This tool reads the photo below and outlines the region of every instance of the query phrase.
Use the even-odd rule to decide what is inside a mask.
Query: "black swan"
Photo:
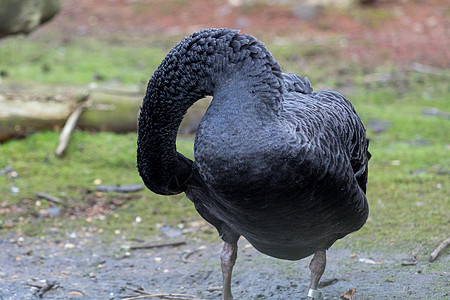
[[[362,227],[368,217],[368,203],[365,195],[370,154],[363,124],[349,101],[335,91],[313,91],[309,79],[284,72],[262,42],[251,36],[228,29],[207,29],[195,33],[178,43],[167,55],[150,79],[139,117],[137,164],[140,175],[148,188],[157,194],[170,195],[185,192],[201,216],[215,227],[224,243],[221,258],[223,281],[223,299],[231,299],[231,275],[237,253],[237,241],[242,235],[260,252],[280,259],[297,260],[315,254],[310,264],[311,281],[308,299],[319,299],[318,282],[325,269],[326,251],[335,241]],[[194,150],[195,162],[176,152],[177,130],[186,111],[193,103],[206,95],[212,95],[213,99],[200,124],[195,139]]]

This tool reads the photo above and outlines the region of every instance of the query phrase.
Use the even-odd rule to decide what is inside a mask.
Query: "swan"
[[[231,278],[237,255],[237,242],[241,235],[260,252],[273,257],[288,260],[298,260],[314,254],[310,264],[311,278],[307,299],[319,299],[318,283],[325,269],[327,249],[337,240],[361,228],[368,217],[368,203],[365,195],[370,154],[364,126],[351,103],[339,93],[332,91],[313,91],[310,81],[295,74],[285,73],[264,44],[252,36],[226,28],[201,30],[185,38],[170,51],[150,78],[140,112],[137,145],[137,168],[147,188],[158,194],[167,195],[185,193],[201,216],[215,227],[224,243],[220,257],[223,279],[222,299],[232,300]],[[200,123],[194,142],[194,162],[176,151],[176,138],[180,123],[187,110],[192,104],[207,95],[214,96]]]

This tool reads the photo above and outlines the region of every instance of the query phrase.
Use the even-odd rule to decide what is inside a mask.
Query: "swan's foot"
[[[221,254],[221,265],[223,278],[223,282],[222,299],[225,300],[231,300],[233,299],[231,291],[231,283],[232,271],[237,255],[237,243],[229,243],[225,242]]]
[[[308,300],[312,300],[321,299],[321,293],[317,289],[319,281],[324,272],[326,264],[326,251],[324,250],[320,250],[315,253],[313,258],[310,263],[309,267],[311,271],[311,282],[310,287],[307,298]]]

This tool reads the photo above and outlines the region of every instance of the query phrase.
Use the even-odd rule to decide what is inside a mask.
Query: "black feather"
[[[222,239],[229,243],[236,242],[241,234],[260,251],[271,256],[286,259],[300,259],[320,250],[327,249],[338,239],[360,228],[367,220],[368,206],[365,194],[369,159],[368,146],[364,127],[350,102],[334,91],[313,91],[309,80],[293,74],[282,73],[281,68],[264,45],[253,37],[227,29],[211,29],[198,32],[184,39],[172,49],[150,79],[139,117],[139,128],[137,160],[139,172],[148,188],[159,194],[174,194],[184,192],[193,202],[200,215],[217,228]],[[176,152],[175,138],[182,117],[193,103],[206,95],[212,95],[213,99],[199,126],[195,142],[195,163]]]

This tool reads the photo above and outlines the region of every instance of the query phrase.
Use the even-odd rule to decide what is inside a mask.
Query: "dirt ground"
[[[171,5],[178,1],[110,0],[64,0],[62,12],[51,22],[31,35],[31,39],[53,33],[69,39],[73,36],[97,36],[105,38],[124,35],[143,38],[153,35],[171,36],[188,34],[200,28],[215,27],[241,28],[247,33],[266,36],[271,39],[297,37],[312,39],[341,35],[348,43],[341,55],[369,65],[381,60],[407,66],[415,62],[439,68],[450,67],[449,38],[450,20],[448,16],[450,1],[444,0],[414,1],[377,1],[372,8],[384,21],[374,21],[372,13],[365,8],[354,14],[340,11],[326,10],[313,19],[301,19],[292,7],[282,6],[231,7],[223,1],[179,1],[180,5]],[[35,299],[41,295],[46,299],[119,299],[141,295],[131,289],[143,289],[152,293],[182,293],[195,295],[198,299],[219,299],[221,292],[220,254],[221,242],[206,242],[188,238],[186,245],[142,250],[131,250],[120,247],[123,241],[119,239],[109,244],[100,243],[101,237],[94,233],[90,234],[77,232],[62,240],[53,239],[50,235],[43,238],[20,238],[9,236],[0,236],[0,299]],[[419,261],[414,265],[402,265],[411,254],[399,255],[389,249],[385,252],[353,253],[343,247],[332,247],[328,252],[327,266],[322,282],[329,284],[321,288],[325,299],[339,299],[343,292],[356,288],[355,299],[448,299],[450,295],[450,282],[448,272],[425,260]],[[235,299],[303,299],[306,295],[309,283],[309,259],[293,262],[277,260],[258,253],[242,239],[232,285]],[[448,265],[450,256],[442,254],[440,266]],[[53,282],[52,288],[45,292],[37,287],[44,287],[46,283]]]
[[[133,290],[142,290],[154,294],[180,294],[195,295],[197,299],[219,299],[221,294],[220,250],[221,243],[198,242],[188,241],[186,245],[151,249],[131,250],[122,248],[120,238],[109,246],[98,242],[99,237],[95,235],[78,236],[73,235],[65,240],[53,241],[46,239],[22,240],[6,239],[0,240],[0,246],[4,254],[0,258],[0,299],[31,299],[38,298],[41,292],[44,299],[120,299],[141,295]],[[355,288],[356,292],[353,299],[446,299],[450,296],[448,272],[434,268],[434,264],[427,261],[419,261],[416,265],[404,266],[408,259],[408,255],[401,256],[384,253],[351,253],[350,250],[339,247],[332,248],[327,253],[327,268],[321,281],[322,285],[323,299],[339,299],[344,292]],[[232,283],[235,299],[305,299],[309,283],[309,258],[297,262],[283,261],[268,257],[257,252],[245,240],[241,240]],[[47,282],[55,284],[49,291],[43,292],[38,287],[46,286]],[[441,262],[448,265],[449,256],[441,256]],[[9,270],[7,274],[1,270]]]

